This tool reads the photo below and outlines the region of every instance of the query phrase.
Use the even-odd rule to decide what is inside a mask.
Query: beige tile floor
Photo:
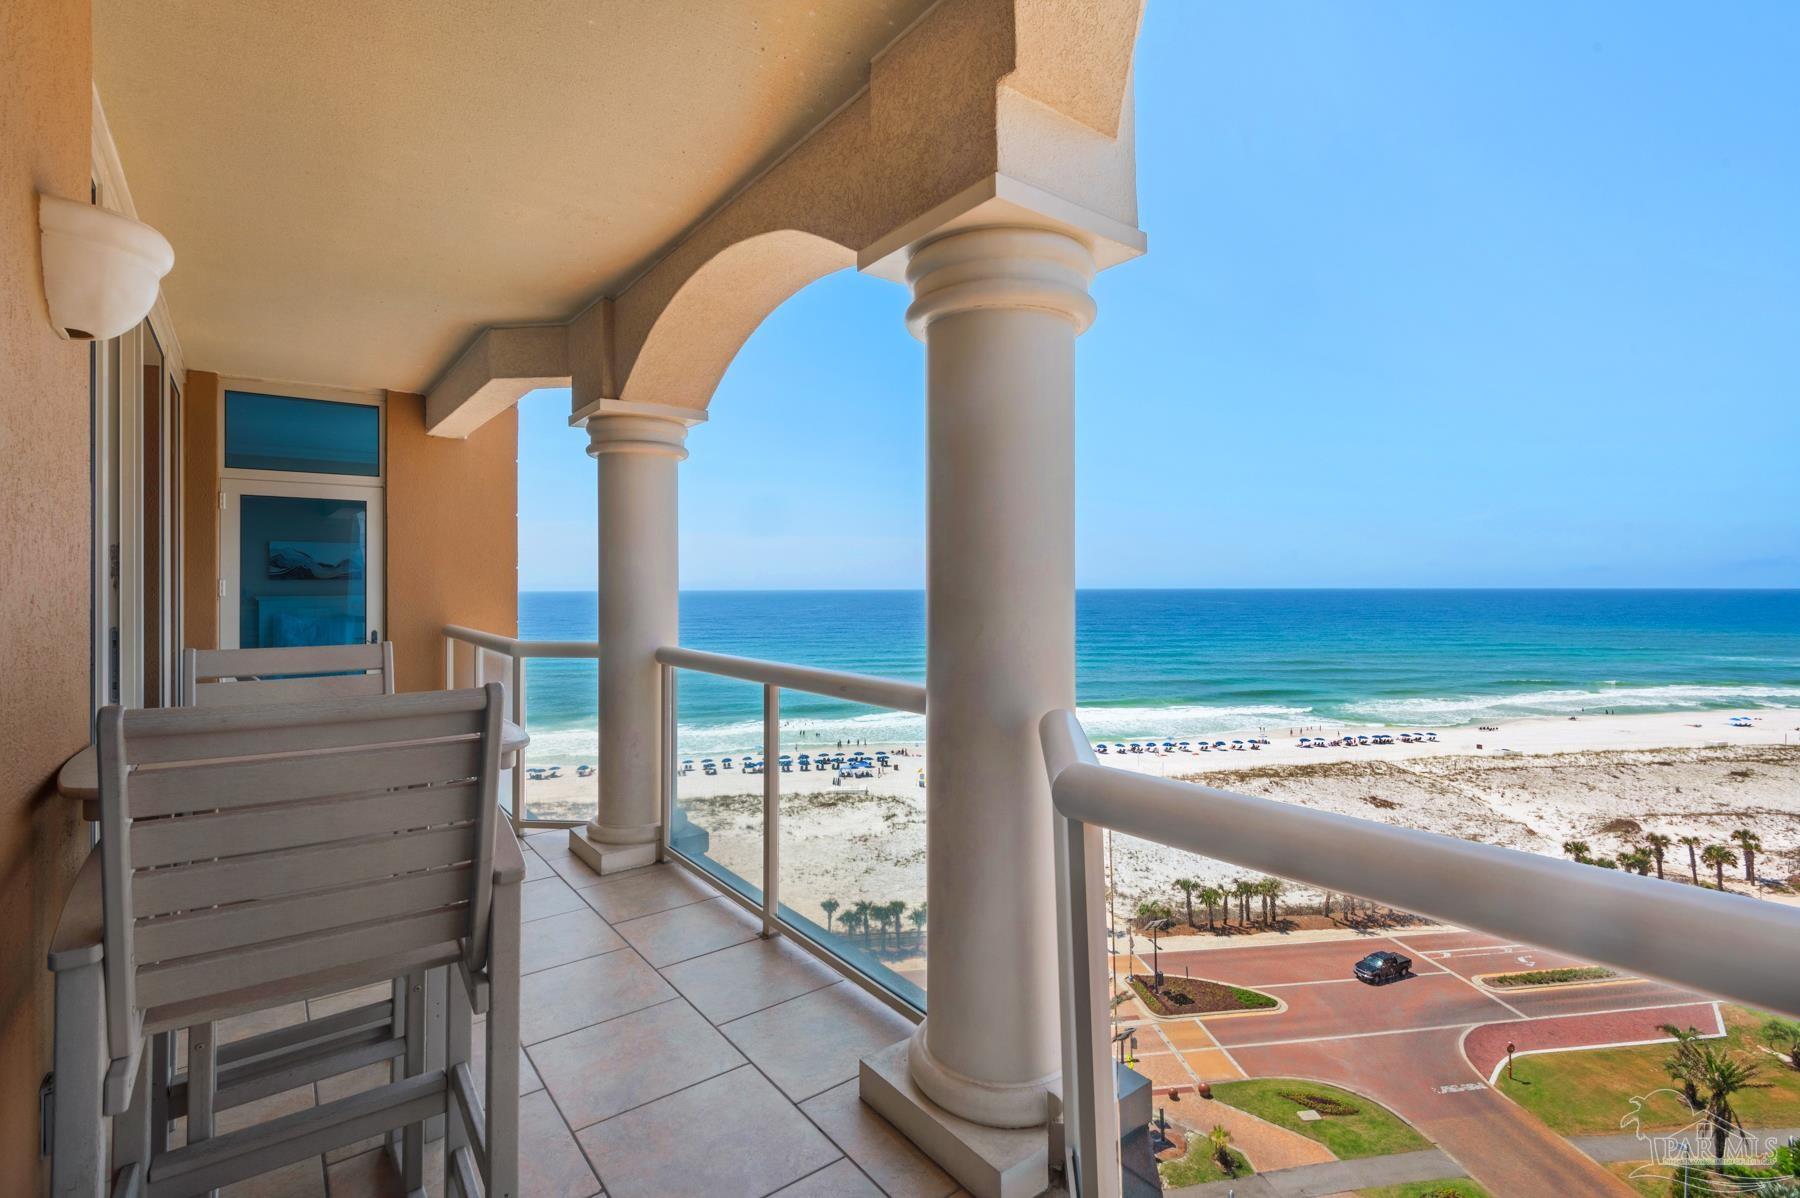
[[[679,866],[653,866],[602,879],[568,853],[563,831],[528,835],[522,937],[521,1198],[881,1198],[946,1198],[964,1191],[857,1098],[858,1058],[910,1034],[911,1024],[790,943],[759,939],[757,922]],[[387,1198],[400,1195],[399,1179],[385,1151],[372,1141],[230,1188],[226,1198]],[[283,1109],[331,1099],[382,1079],[351,1074],[288,1094]],[[440,1195],[441,1153],[428,1153],[428,1190]],[[314,1015],[352,998],[316,1000]],[[300,1018],[298,1007],[277,1017],[283,1023]]]

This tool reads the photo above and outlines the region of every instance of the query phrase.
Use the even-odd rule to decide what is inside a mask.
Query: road
[[[1482,975],[1580,965],[1565,956],[1471,932],[1439,931],[1314,942],[1160,953],[1163,971],[1260,989],[1283,1000],[1279,1011],[1215,1016],[1175,1023],[1146,1021],[1138,1029],[1141,1066],[1161,1092],[1242,1076],[1308,1078],[1367,1094],[1415,1126],[1493,1193],[1511,1198],[1568,1198],[1572,1195],[1630,1195],[1630,1189],[1489,1084],[1503,1064],[1508,1041],[1524,1052],[1658,1041],[1664,1022],[1722,1033],[1713,1001],[1660,983],[1626,978],[1522,993],[1494,993],[1477,982]],[[1382,986],[1368,986],[1348,976],[1357,958],[1385,948],[1413,958],[1415,976]]]

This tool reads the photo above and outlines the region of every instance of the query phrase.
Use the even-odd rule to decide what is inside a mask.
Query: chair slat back
[[[355,696],[395,694],[392,643],[209,650],[190,649],[185,652],[184,703],[190,706],[228,706],[312,701]]]
[[[390,962],[485,964],[503,698],[498,683],[481,689],[263,706],[145,710],[102,709],[98,723],[108,1031],[115,1059],[133,1054],[140,1028],[199,1021],[244,1008],[246,994],[329,989],[359,970],[379,977]]]

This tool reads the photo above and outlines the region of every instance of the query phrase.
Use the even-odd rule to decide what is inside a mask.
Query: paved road
[[[1292,1076],[1324,1081],[1366,1094],[1403,1116],[1453,1158],[1468,1174],[1505,1198],[1568,1198],[1572,1195],[1628,1195],[1630,1191],[1582,1152],[1486,1084],[1485,1079],[1511,1039],[1522,1049],[1552,1049],[1656,1039],[1658,1022],[1692,1023],[1710,1032],[1716,1015],[1708,999],[1658,983],[1634,979],[1517,994],[1491,992],[1474,981],[1479,975],[1582,964],[1561,954],[1461,931],[1364,937],[1353,940],[1161,953],[1164,973],[1202,977],[1262,989],[1287,1003],[1281,1012],[1208,1018],[1204,1025],[1232,1061],[1249,1076]],[[1372,988],[1349,979],[1350,966],[1362,955],[1382,948],[1403,952],[1415,960],[1415,977]]]

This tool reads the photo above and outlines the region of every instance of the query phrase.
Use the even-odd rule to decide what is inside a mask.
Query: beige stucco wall
[[[222,400],[220,376],[213,372],[189,370],[182,390],[183,520],[184,645],[195,648],[218,648],[219,509],[218,504],[220,456],[219,437],[219,411]]]
[[[509,408],[464,440],[428,436],[424,428],[425,400],[419,395],[388,391],[386,481],[387,635],[394,643],[398,687],[401,691],[435,689],[443,685],[442,627],[451,622],[513,637],[517,632],[517,412]]]
[[[84,200],[89,192],[90,14],[85,0],[8,0],[0,9],[0,381],[0,654],[0,859],[0,1086],[0,1194],[31,1195],[48,1189],[38,1157],[37,1090],[49,1066],[50,978],[45,963],[49,935],[86,843],[85,826],[52,789],[55,771],[88,738],[90,545],[88,346],[61,341],[52,330],[42,292],[36,193]]]

